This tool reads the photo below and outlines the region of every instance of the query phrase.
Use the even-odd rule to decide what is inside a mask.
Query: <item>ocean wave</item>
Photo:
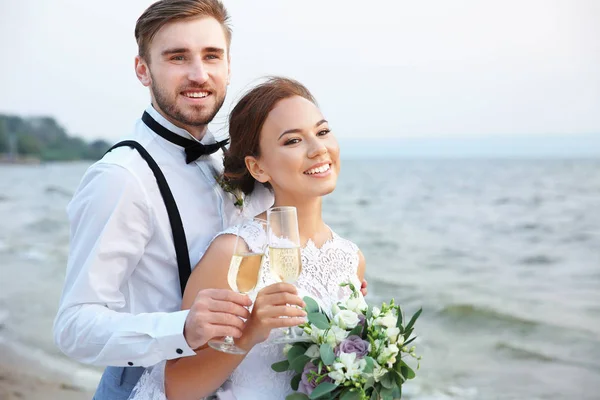
[[[58,186],[48,186],[44,189],[46,193],[55,194],[61,195],[69,198],[73,197],[73,192]]]
[[[534,256],[529,256],[525,257],[520,260],[520,263],[527,265],[547,265],[554,264],[558,262],[558,259],[550,257],[546,255],[532,255]]]
[[[514,345],[514,344],[504,342],[500,342],[496,344],[495,349],[500,351],[509,355],[513,358],[521,360],[532,360],[544,362],[554,362],[559,360],[552,356],[547,355],[537,351],[528,349]]]
[[[490,308],[468,304],[453,304],[445,307],[437,313],[442,317],[448,318],[456,322],[470,322],[478,324],[489,323],[501,324],[511,326],[523,328],[534,328],[540,325],[540,322],[527,319],[514,315],[498,311]]]

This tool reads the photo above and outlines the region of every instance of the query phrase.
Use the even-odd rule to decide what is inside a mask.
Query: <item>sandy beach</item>
[[[92,399],[93,392],[72,382],[73,378],[47,369],[33,359],[24,356],[18,351],[4,343],[0,342],[0,385],[0,400],[75,400]]]

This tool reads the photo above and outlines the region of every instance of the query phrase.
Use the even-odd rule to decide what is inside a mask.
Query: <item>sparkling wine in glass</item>
[[[235,237],[233,254],[231,259],[227,277],[228,283],[232,290],[240,293],[245,294],[251,291],[256,287],[265,250],[264,247],[252,251],[243,239],[239,235],[239,229],[256,229],[259,234],[261,230],[266,234],[266,221],[256,218],[244,222],[237,226],[238,231]],[[216,350],[231,354],[246,354],[246,351],[236,346],[233,338],[228,336],[222,339],[211,339],[208,343],[210,347]]]
[[[294,284],[300,275],[302,269],[300,240],[297,217],[297,212],[295,207],[273,207],[267,211],[268,231],[269,261],[270,272],[277,281]],[[291,329],[285,329],[282,336],[274,339],[273,343],[290,343],[298,341],[293,328]]]

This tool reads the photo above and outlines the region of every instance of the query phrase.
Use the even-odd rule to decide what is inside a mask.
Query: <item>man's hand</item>
[[[361,286],[360,291],[362,294],[362,295],[366,297],[368,291],[367,288],[368,284],[367,280],[363,278],[362,283],[361,281]]]
[[[240,318],[249,318],[250,314],[246,307],[250,306],[252,303],[248,296],[224,289],[206,289],[198,292],[185,322],[184,332],[184,336],[189,346],[194,350],[199,348],[206,344],[211,338],[218,337],[231,336],[237,338],[241,337],[244,327],[244,323]]]

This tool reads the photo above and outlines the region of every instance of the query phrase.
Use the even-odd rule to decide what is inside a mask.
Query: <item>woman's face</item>
[[[287,197],[317,197],[331,193],[335,188],[340,166],[338,144],[320,110],[311,101],[299,96],[295,96],[278,102],[269,114],[262,128],[260,138],[260,158],[247,157],[247,166],[258,181],[270,183],[278,196]]]

